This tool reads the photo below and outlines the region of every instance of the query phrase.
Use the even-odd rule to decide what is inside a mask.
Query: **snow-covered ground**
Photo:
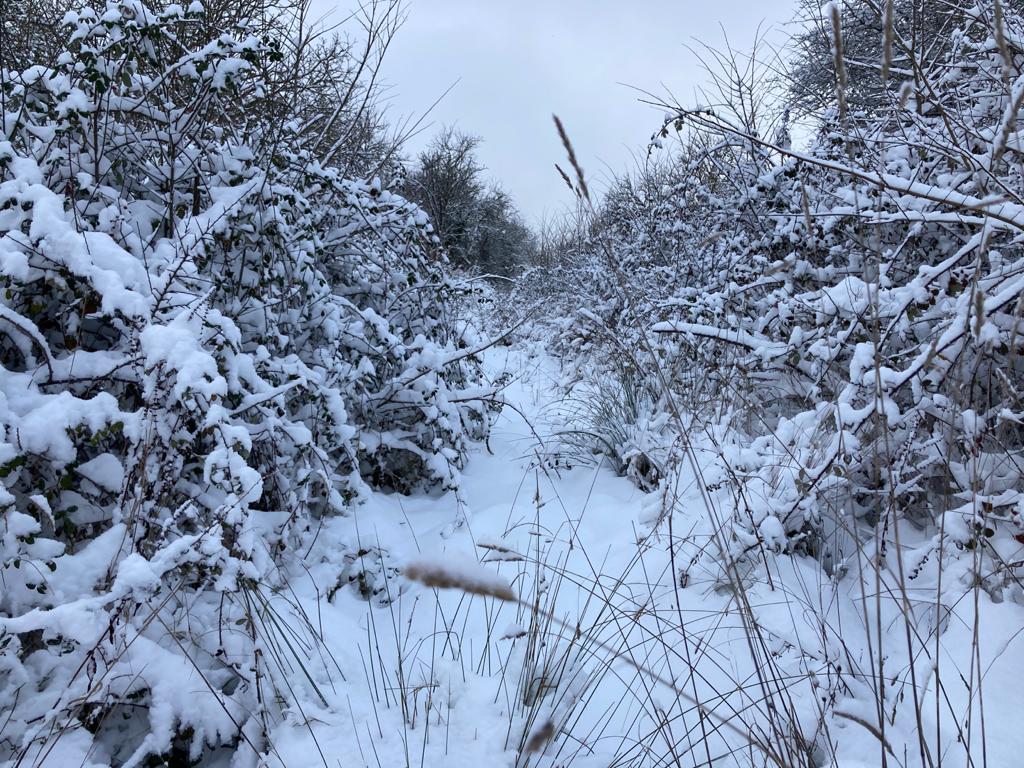
[[[401,564],[432,553],[457,561],[487,559],[489,568],[507,577],[524,598],[534,597],[540,557],[541,603],[550,607],[557,596],[557,616],[573,624],[581,617],[604,622],[622,620],[610,614],[605,596],[641,605],[649,596],[635,594],[636,584],[595,583],[601,573],[640,577],[633,571],[637,537],[644,535],[645,496],[629,482],[600,467],[557,468],[544,461],[533,428],[542,437],[550,431],[544,415],[557,391],[558,372],[550,360],[506,351],[491,354],[488,363],[496,369],[507,365],[519,374],[504,394],[516,408],[505,408],[486,448],[482,445],[463,474],[464,525],[452,530],[460,511],[453,493],[439,497],[378,495],[348,518],[331,521],[320,534],[312,558],[325,561],[295,586],[295,598],[322,631],[324,651],[333,657],[328,664],[317,656],[318,686],[328,699],[326,705],[309,695],[309,708],[273,734],[273,745],[284,766],[305,765],[320,750],[328,765],[440,766],[514,765],[522,734],[534,725],[542,726],[553,710],[583,707],[572,699],[590,695],[585,682],[603,656],[559,626],[531,626],[530,611],[518,605],[451,591],[434,592],[390,577],[385,590],[392,601],[364,600],[352,586],[339,590],[329,602],[321,575],[338,571],[339,541],[351,545],[355,528],[362,549],[386,549],[388,564]],[[556,740],[547,751],[568,754],[589,748]],[[558,688],[541,678],[545,670],[562,676]],[[606,695],[593,709],[606,709],[614,699]],[[605,757],[615,748],[594,744]],[[620,713],[634,705],[620,700]]]
[[[734,569],[724,569],[717,551],[728,492],[714,492],[722,471],[710,457],[683,469],[673,484],[648,495],[604,466],[566,466],[553,460],[549,437],[556,425],[559,368],[545,356],[503,350],[489,353],[489,368],[515,372],[505,408],[488,444],[473,456],[463,476],[462,497],[377,495],[352,515],[325,523],[288,594],[279,596],[281,670],[298,704],[271,731],[274,766],[552,766],[763,765],[765,745],[782,764],[882,765],[919,765],[914,728],[936,729],[946,763],[964,765],[963,743],[981,743],[981,733],[965,731],[967,701],[955,676],[971,679],[973,597],[948,607],[940,645],[928,636],[934,584],[914,583],[910,596],[922,595],[917,625],[906,625],[894,596],[875,601],[875,588],[888,589],[887,574],[831,580],[813,559],[772,554],[769,548]],[[1018,604],[992,605],[981,592],[984,634],[977,659],[986,683],[987,766],[1013,766],[1024,751],[1024,735],[1007,720],[1024,709],[1024,688],[1006,681],[1022,680],[1024,610]],[[474,559],[513,586],[520,603],[410,584],[394,568],[423,557],[462,568]],[[350,561],[353,548],[365,553],[366,578],[338,588],[338,572],[357,573]],[[886,730],[881,734],[873,680],[882,666]],[[906,665],[907,633],[913,633],[916,664]],[[711,493],[701,492],[694,480],[695,468]],[[799,720],[804,745],[793,734],[793,719]],[[930,644],[941,664],[919,651]],[[936,694],[936,669],[946,680]]]

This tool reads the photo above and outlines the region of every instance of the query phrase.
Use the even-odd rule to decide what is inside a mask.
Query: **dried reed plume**
[[[883,53],[881,73],[881,78],[884,85],[888,80],[892,62],[892,55],[894,39],[894,4],[893,0],[886,0],[884,8],[883,31]]]
[[[589,191],[585,180],[584,173],[576,157],[573,147],[562,122],[557,115],[552,115],[562,143],[567,153],[568,159],[570,164],[576,172],[577,184],[577,194],[589,202],[590,200]],[[563,178],[573,188],[567,174],[556,164],[556,167]]]
[[[555,734],[555,727],[552,719],[547,719],[540,727],[532,732],[526,743],[523,751],[526,753],[533,753],[541,751],[552,738]]]
[[[829,4],[828,9],[831,21],[833,41],[833,53],[840,122],[844,122],[847,110],[846,91],[848,80],[844,57],[844,46],[841,27],[841,17],[838,4],[834,2]]]
[[[443,562],[435,560],[421,559],[404,566],[403,573],[407,579],[418,582],[428,587],[460,589],[468,593],[490,596],[505,601],[514,601],[518,598],[506,582],[477,563],[467,564]]]

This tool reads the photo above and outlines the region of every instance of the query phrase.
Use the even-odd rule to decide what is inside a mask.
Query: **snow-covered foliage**
[[[645,177],[654,194],[634,195],[637,183],[626,179],[605,201],[582,246],[559,265],[559,287],[582,286],[563,301],[562,341],[584,354],[596,345],[641,367],[654,354],[664,380],[692,404],[693,389],[736,405],[731,424],[751,436],[770,473],[772,511],[786,527],[793,547],[812,544],[823,507],[838,507],[871,524],[885,524],[885,507],[919,524],[946,518],[945,532],[960,547],[971,547],[997,527],[1016,534],[1020,452],[1016,312],[1021,295],[1019,237],[1024,226],[1018,141],[1023,54],[1016,46],[1023,30],[1020,18],[1005,12],[997,35],[991,12],[975,10],[953,36],[954,46],[924,64],[920,82],[908,81],[891,94],[887,108],[868,113],[826,114],[805,153],[760,138],[720,109],[679,110],[668,117],[659,138],[693,130],[674,178]]]
[[[403,17],[399,0],[371,0],[360,7],[366,46],[305,35],[306,0],[149,6],[135,0],[99,0],[66,15],[58,38],[36,22],[0,60],[0,767],[406,765],[582,766],[719,765],[1013,765],[1024,741],[1004,726],[1020,704],[1024,547],[1024,319],[1024,22],[1018,2],[949,2],[938,19],[908,1],[798,2],[807,30],[794,36],[787,105],[771,105],[771,69],[712,56],[724,69],[697,107],[668,103],[644,167],[597,198],[557,117],[578,216],[550,224],[535,248],[503,196],[488,213],[469,139],[431,181],[421,157],[418,200],[448,189],[431,216],[389,187],[417,188],[372,101],[380,56]],[[445,251],[482,269],[503,264],[514,245],[534,268],[499,285],[454,278]],[[26,27],[4,15],[2,39]]]
[[[825,640],[803,647],[809,658],[831,659],[829,696],[873,695],[881,713],[891,706],[890,725],[921,729],[923,701],[947,690],[932,667],[946,625],[913,614],[918,605],[939,613],[973,593],[976,604],[1020,599],[1024,440],[1022,424],[1021,309],[1024,304],[1024,210],[1021,133],[1024,117],[1024,22],[1015,3],[951,3],[942,16],[942,41],[933,38],[937,21],[908,16],[886,23],[887,4],[851,1],[823,14],[832,43],[821,48],[818,72],[831,72],[832,106],[813,115],[813,127],[795,149],[789,112],[782,109],[774,126],[754,121],[741,102],[690,107],[665,103],[666,117],[651,143],[653,170],[619,182],[562,243],[552,267],[538,269],[519,287],[525,302],[540,295],[553,314],[541,320],[555,350],[598,372],[590,381],[626,380],[666,416],[645,439],[669,461],[704,461],[695,451],[716,453],[719,467],[701,470],[709,514],[726,512],[711,547],[729,576],[780,555],[813,558],[840,593],[845,579],[868,579],[891,596],[893,613],[908,629],[899,649],[882,637],[882,608],[863,620],[880,634],[856,651],[914,693],[905,710],[884,687],[855,685],[850,645]],[[844,49],[842,25],[853,5],[861,17],[873,16],[872,61]],[[873,73],[870,99],[851,92],[845,66]],[[922,730],[910,749],[935,752],[950,745]],[[977,697],[982,678],[967,671],[964,685]],[[593,441],[593,452],[616,454],[603,447],[617,427]],[[958,749],[979,749],[969,733],[960,734]],[[960,724],[977,721],[971,706],[955,715]],[[978,624],[981,608],[960,621]]]
[[[827,115],[806,155],[749,139],[725,118],[708,112],[682,112],[676,119],[748,144],[750,165],[757,168],[712,229],[720,238],[709,250],[722,267],[675,297],[675,307],[649,329],[657,335],[680,335],[707,352],[731,346],[734,370],[757,383],[741,394],[746,407],[754,406],[767,423],[750,431],[771,436],[753,445],[770,469],[770,513],[783,522],[793,547],[817,547],[824,515],[844,515],[883,528],[897,519],[940,526],[949,550],[979,547],[996,558],[986,569],[994,589],[1011,577],[1004,560],[1017,532],[1021,450],[1018,355],[1022,215],[1020,155],[1016,140],[1021,110],[1020,83],[1024,54],[1017,46],[1024,28],[1018,16],[1004,16],[997,25],[990,11],[976,10],[953,35],[954,46],[933,60],[922,62],[923,75],[894,92],[885,111]],[[724,377],[719,384],[724,394],[732,384]]]
[[[453,315],[457,290],[424,213],[374,180],[350,180],[308,147],[300,120],[282,118],[260,75],[282,60],[282,40],[205,26],[201,3],[152,8],[136,0],[113,0],[96,12],[87,7],[66,17],[67,50],[49,65],[2,73],[0,163],[0,764],[21,765],[89,752],[94,764],[142,765],[158,754],[190,760],[243,747],[234,765],[254,764],[272,710],[287,710],[297,695],[285,678],[287,642],[268,614],[266,595],[280,583],[279,565],[329,515],[344,514],[371,490],[455,489],[469,440],[486,436],[489,419],[473,339]]]

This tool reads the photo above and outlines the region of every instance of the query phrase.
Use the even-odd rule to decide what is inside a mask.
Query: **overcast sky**
[[[552,165],[565,157],[550,117],[556,112],[565,124],[589,180],[598,187],[610,168],[620,172],[633,164],[632,153],[642,148],[659,123],[660,113],[637,102],[638,95],[630,86],[661,93],[666,85],[681,100],[688,100],[705,79],[695,55],[685,47],[696,39],[718,47],[727,33],[734,47],[747,49],[759,25],[780,28],[791,18],[795,0],[407,0],[408,19],[395,40],[384,68],[392,116],[421,115],[452,83],[458,83],[428,117],[433,126],[410,146],[415,152],[445,123],[484,139],[479,153],[490,174],[510,192],[522,212],[533,222],[566,204],[570,195]],[[315,0],[317,10],[352,8],[351,0]]]

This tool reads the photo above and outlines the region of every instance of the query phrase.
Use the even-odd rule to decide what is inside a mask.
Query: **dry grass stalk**
[[[545,746],[553,737],[555,733],[555,727],[552,719],[547,719],[542,725],[531,734],[524,748],[524,753],[533,753],[541,751]]]
[[[576,172],[578,192],[581,196],[589,202],[590,200],[589,191],[585,179],[583,170],[579,163],[575,154],[574,149],[562,122],[557,115],[552,115],[562,143],[567,153],[569,162]],[[568,178],[564,171],[556,165],[563,178],[568,181]]]
[[[894,4],[893,0],[886,0],[884,8],[883,31],[883,52],[881,76],[882,81],[884,85],[888,80],[892,62],[892,57],[894,37]]]
[[[421,560],[406,565],[403,571],[405,577],[429,587],[449,589],[459,589],[467,593],[493,597],[505,601],[514,601],[518,598],[507,583],[481,566],[475,567],[425,560]]]
[[[828,9],[831,21],[834,65],[835,71],[837,97],[838,101],[840,122],[844,122],[846,117],[847,109],[846,90],[848,82],[848,75],[845,67],[844,48],[841,25],[841,16],[838,4],[834,2],[829,4]]]

